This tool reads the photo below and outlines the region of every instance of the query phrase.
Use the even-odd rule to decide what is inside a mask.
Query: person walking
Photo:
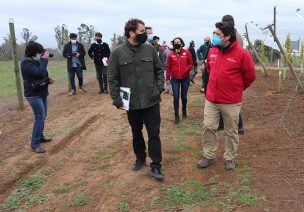
[[[171,83],[172,85],[175,120],[175,124],[178,124],[180,122],[179,111],[179,97],[181,93],[182,105],[182,117],[185,118],[187,117],[187,96],[188,90],[190,83],[190,71],[193,66],[193,60],[191,54],[188,50],[183,48],[185,44],[182,38],[177,37],[172,40],[174,50],[169,53],[167,62],[166,77],[167,84]]]
[[[235,166],[236,153],[238,148],[239,142],[238,127],[239,115],[241,108],[243,91],[247,89],[256,79],[256,73],[252,57],[248,51],[237,44],[234,26],[229,22],[219,22],[215,24],[216,28],[212,40],[213,46],[210,50],[207,58],[206,67],[209,74],[209,79],[205,102],[203,134],[203,158],[196,163],[199,168],[205,168],[215,162],[218,145],[216,132],[219,124],[220,114],[223,116],[225,137],[225,152],[223,156],[225,160],[225,170],[233,170]]]
[[[71,90],[70,95],[76,95],[75,74],[77,75],[78,80],[79,84],[79,88],[84,92],[87,92],[83,85],[83,70],[86,70],[85,60],[84,57],[86,54],[85,50],[83,45],[77,41],[77,34],[75,33],[70,33],[70,42],[65,45],[63,51],[63,57],[67,58],[67,68],[69,77],[69,81],[71,86]]]
[[[94,62],[96,70],[96,75],[98,80],[99,86],[99,94],[105,93],[106,95],[108,92],[107,69],[108,64],[108,59],[110,55],[110,49],[108,44],[102,41],[102,35],[100,32],[96,32],[98,33],[95,33],[95,37],[96,43],[91,44],[91,45],[88,51],[88,56],[89,54],[90,58],[94,60]]]
[[[146,147],[142,131],[144,125],[146,126],[148,137],[148,152],[152,161],[150,165],[151,169],[151,176],[159,180],[165,179],[161,169],[161,164],[162,158],[160,134],[160,121],[161,123],[160,110],[161,94],[164,89],[164,68],[154,47],[150,44],[146,44],[147,36],[144,22],[139,19],[130,19],[125,23],[124,34],[127,39],[125,43],[113,50],[109,59],[108,74],[108,79],[111,97],[113,100],[113,105],[120,109],[125,110],[128,106],[123,104],[120,94],[122,87],[130,90],[129,109],[127,112],[128,120],[132,130],[133,140],[133,149],[136,156],[136,160],[132,167],[132,171],[139,171],[146,163]]]
[[[193,66],[190,72],[190,79],[191,83],[195,84],[194,79],[198,72],[197,69],[197,60],[195,48],[195,44],[193,40],[191,41],[190,42],[188,50],[190,51],[190,52],[192,56],[193,62]]]

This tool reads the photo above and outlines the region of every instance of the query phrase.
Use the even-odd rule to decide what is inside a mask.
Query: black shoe
[[[219,126],[217,130],[218,131],[224,130],[224,126]]]
[[[135,160],[137,161],[133,164],[132,169],[134,171],[139,171],[142,167],[146,165],[146,160],[140,161],[142,160]]]
[[[105,91],[101,90],[97,93],[100,94],[105,93],[103,92]]]
[[[44,153],[47,151],[43,149],[44,148],[38,147],[31,150],[36,153]]]
[[[239,128],[238,131],[239,136],[240,135],[244,135],[244,128]]]
[[[183,110],[182,114],[182,118],[186,118],[187,116],[187,111],[185,110]]]
[[[174,122],[175,124],[179,124],[180,120],[179,116],[177,114],[175,117],[175,121]]]
[[[161,173],[161,168],[158,168],[154,167],[152,168],[151,169],[151,176],[158,180],[163,180],[164,178],[164,176],[162,172]]]
[[[106,88],[104,91],[105,94],[108,94],[109,92]]]
[[[39,142],[44,143],[45,143],[53,141],[52,140],[52,138],[45,138]]]

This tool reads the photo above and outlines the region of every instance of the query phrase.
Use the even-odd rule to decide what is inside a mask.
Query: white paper
[[[108,66],[108,58],[104,57],[103,57],[102,61],[104,65],[104,66]]]
[[[131,89],[126,87],[120,87],[120,97],[122,100],[124,109],[127,111],[129,111],[130,107],[130,101]]]

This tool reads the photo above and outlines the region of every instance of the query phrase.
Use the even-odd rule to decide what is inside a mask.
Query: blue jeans
[[[34,97],[32,98],[27,98],[27,100],[32,108],[34,115],[35,119],[32,132],[31,147],[32,149],[37,148],[41,146],[41,142],[44,138],[43,134],[46,116],[47,116],[47,97]]]
[[[173,93],[174,103],[174,110],[176,115],[178,114],[179,110],[179,101],[180,89],[181,91],[182,107],[183,111],[186,110],[187,104],[187,96],[188,90],[190,83],[190,78],[189,76],[182,79],[178,79],[172,78],[171,81]]]
[[[75,78],[75,74],[76,74],[78,79],[79,85],[79,87],[82,87],[83,85],[83,71],[81,66],[77,65],[77,67],[73,67],[68,71],[69,75],[69,79],[71,87],[71,89],[75,90],[76,92]]]

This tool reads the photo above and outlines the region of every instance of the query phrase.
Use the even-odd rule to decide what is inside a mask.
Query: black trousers
[[[96,76],[98,80],[100,89],[100,91],[103,91],[108,90],[107,75],[107,66],[102,66],[104,65],[100,64],[95,63],[96,72]]]
[[[128,116],[128,120],[132,129],[133,141],[133,149],[137,160],[146,160],[146,147],[142,131],[144,123],[148,134],[148,152],[152,162],[150,165],[152,167],[160,168],[162,159],[161,145],[160,136],[160,124],[161,120],[160,115],[160,105],[158,104],[147,109],[131,110],[127,112]]]

